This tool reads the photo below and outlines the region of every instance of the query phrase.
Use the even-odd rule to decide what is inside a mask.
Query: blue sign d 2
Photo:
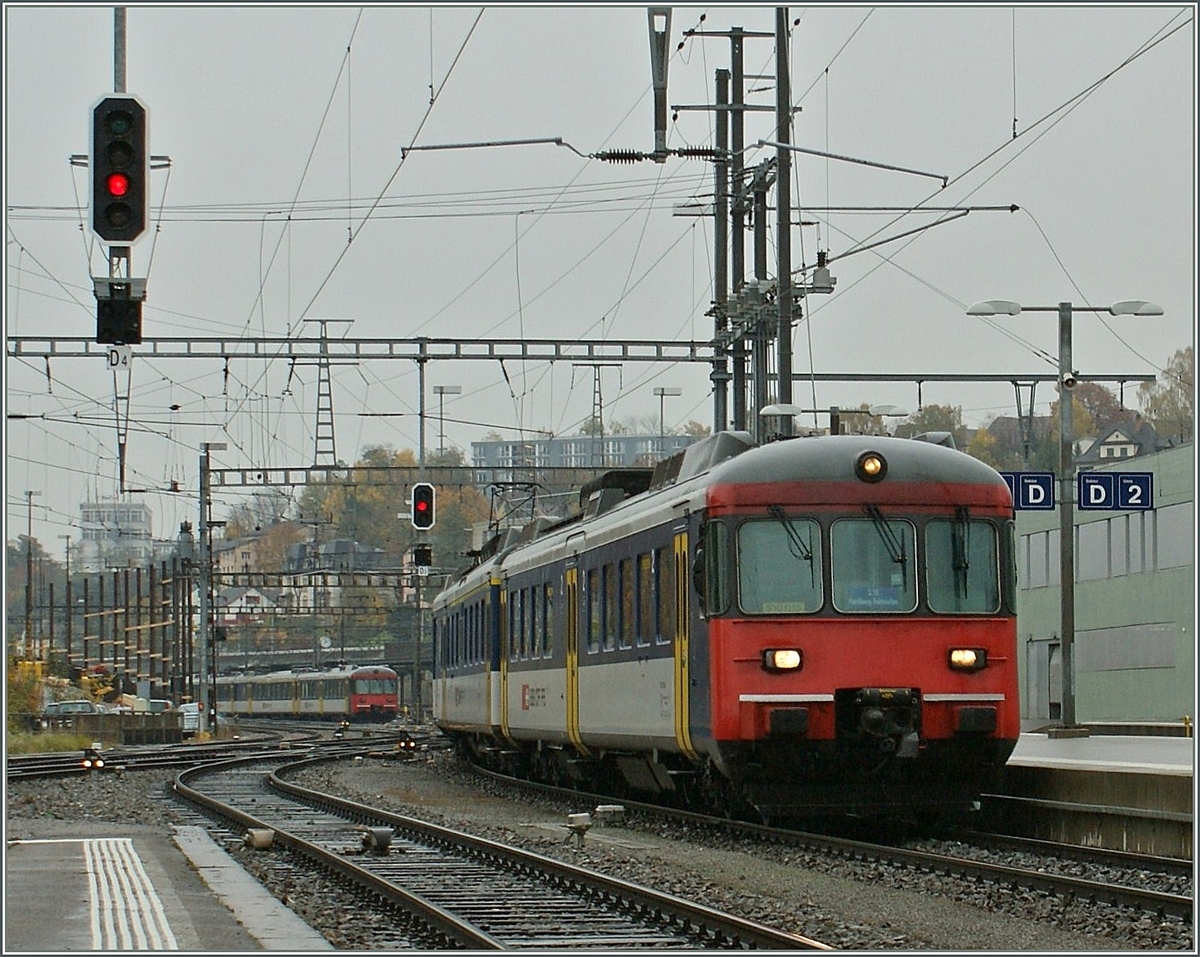
[[[1051,510],[1055,509],[1054,490],[1055,476],[1050,472],[1000,472],[1010,488],[1015,510]]]
[[[1153,473],[1118,472],[1114,473],[1083,472],[1077,476],[1077,502],[1079,510],[1148,510],[1153,508]]]

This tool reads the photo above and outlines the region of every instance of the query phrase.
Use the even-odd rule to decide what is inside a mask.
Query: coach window
[[[543,633],[542,644],[544,656],[548,658],[553,655],[553,642],[555,631],[554,598],[554,584],[545,584],[544,589]]]
[[[655,549],[655,576],[657,591],[658,626],[656,632],[658,643],[669,644],[675,636],[676,621],[675,561],[672,547]]]
[[[613,564],[606,564],[603,568],[604,597],[603,644],[604,651],[610,651],[615,649],[617,641],[617,634],[620,624],[618,596],[617,566]]]
[[[737,531],[737,552],[739,604],[745,614],[801,614],[817,612],[823,606],[822,556],[821,529],[816,521],[789,516],[781,508],[771,520],[745,521]]]
[[[831,558],[834,608],[849,613],[900,613],[913,611],[916,607],[915,530],[910,522],[885,518],[876,506],[868,506],[868,518],[836,520],[831,529]]]
[[[521,588],[518,594],[519,605],[517,618],[519,631],[519,657],[526,660],[529,656],[529,622],[527,604],[529,588]]]
[[[618,567],[620,610],[619,647],[625,649],[633,647],[633,637],[635,625],[635,604],[634,599],[635,589],[634,562],[632,558],[625,558],[620,560]]]
[[[995,526],[987,521],[970,519],[963,511],[954,520],[934,519],[925,528],[926,554],[926,571],[929,607],[933,612],[994,614],[1000,609],[1000,581],[998,563],[998,544]]]
[[[636,601],[637,611],[636,644],[640,647],[648,646],[654,639],[656,623],[655,615],[656,607],[653,580],[653,561],[651,553],[643,553],[637,556],[637,594]]]
[[[515,591],[510,591],[508,603],[509,609],[509,661],[516,661],[517,653],[517,596]]]
[[[589,569],[586,576],[586,587],[585,600],[586,604],[588,629],[587,636],[587,649],[589,653],[596,653],[600,651],[601,645],[602,623],[602,606],[603,596],[600,585],[600,569]]]

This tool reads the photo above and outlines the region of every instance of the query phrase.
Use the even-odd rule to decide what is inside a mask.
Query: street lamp
[[[32,530],[32,500],[34,496],[40,496],[42,491],[25,490],[24,494],[27,500],[27,566],[26,599],[25,634],[26,658],[30,657],[32,653],[32,622],[33,588]]]
[[[1074,486],[1073,463],[1073,404],[1071,393],[1077,383],[1077,376],[1072,363],[1072,316],[1074,312],[1106,312],[1112,315],[1163,316],[1163,309],[1156,304],[1139,300],[1118,302],[1108,307],[1076,306],[1069,302],[1061,302],[1056,306],[1024,306],[1014,301],[990,300],[973,304],[965,313],[972,316],[1017,315],[1022,312],[1056,312],[1059,320],[1059,346],[1058,369],[1059,384],[1060,582],[1062,678],[1061,728],[1052,730],[1053,736],[1087,736],[1087,729],[1076,726],[1076,699],[1074,659],[1075,608],[1074,595]]]
[[[208,655],[216,642],[212,587],[213,571],[213,559],[211,529],[215,523],[211,522],[211,452],[227,450],[227,444],[222,442],[202,442],[199,462],[200,486],[199,531],[201,535],[200,578],[200,627],[197,633],[197,664],[200,671],[200,710],[203,716],[200,720],[211,733],[216,731],[216,684],[215,659],[211,699],[203,671],[208,667]]]
[[[439,396],[439,454],[444,453],[444,395],[448,394],[457,395],[462,393],[462,387],[458,385],[434,385],[433,390],[434,394]]]
[[[66,632],[65,638],[66,642],[67,661],[69,666],[71,655],[72,631],[72,615],[73,611],[71,589],[71,573],[70,564],[71,542],[71,534],[61,534],[56,537],[64,540],[65,556],[65,589],[64,600]],[[52,601],[50,612],[52,622],[54,611]]]
[[[665,443],[664,439],[665,435],[664,400],[666,396],[679,396],[683,393],[681,387],[663,386],[653,388],[653,394],[659,398],[660,408],[659,455],[664,454]]]

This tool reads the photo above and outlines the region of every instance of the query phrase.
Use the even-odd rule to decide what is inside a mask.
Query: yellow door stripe
[[[579,615],[578,568],[568,568],[565,573],[566,606],[566,727],[569,739],[580,754],[589,754],[588,749],[583,745],[579,725]]]
[[[690,736],[690,707],[689,703],[690,675],[688,664],[689,654],[689,634],[690,630],[688,592],[688,533],[684,531],[674,535],[674,581],[676,634],[673,642],[675,673],[675,705],[674,712],[676,741],[682,752],[690,758],[697,758]]]

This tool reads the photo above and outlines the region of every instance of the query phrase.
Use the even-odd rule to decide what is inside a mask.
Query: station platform
[[[328,941],[272,895],[215,842],[202,826],[175,827],[170,834],[138,825],[107,827],[104,837],[87,836],[79,822],[21,822],[16,834],[10,826],[5,855],[5,906],[4,953],[62,953],[72,951],[163,950],[243,952],[257,950],[297,952],[335,949]]]
[[[1055,737],[1048,731],[1023,731],[1008,764],[1012,766],[1074,768],[1078,769],[1191,776],[1194,771],[1196,738],[1179,735],[1126,733],[1125,726],[1117,726],[1123,730],[1113,733],[1101,726],[1088,726],[1088,735],[1079,737]],[[1132,732],[1146,729],[1130,728]]]
[[[1024,836],[1191,860],[1194,796],[1195,738],[1153,727],[1092,725],[1083,736],[1053,734],[1051,729],[1023,731],[1013,754],[982,802],[983,822],[991,829]]]

